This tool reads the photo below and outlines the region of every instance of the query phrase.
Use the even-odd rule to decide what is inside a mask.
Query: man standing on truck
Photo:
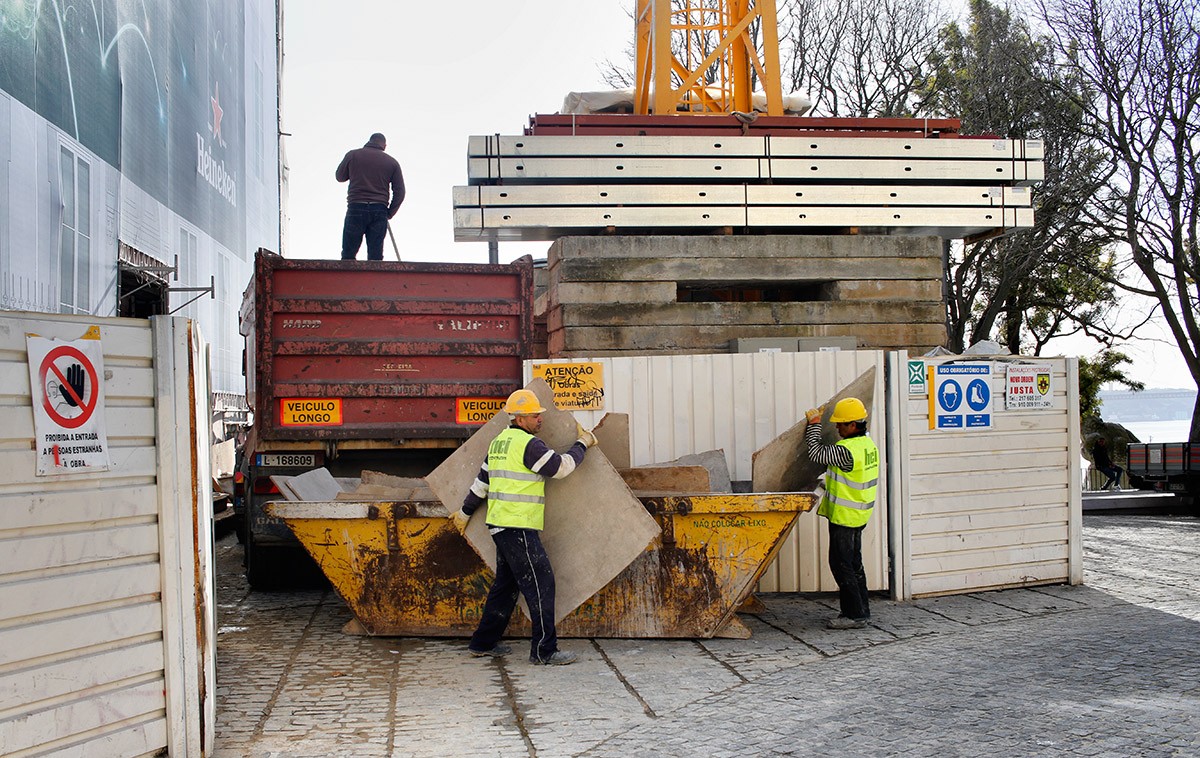
[[[355,259],[364,237],[367,239],[367,260],[382,260],[384,238],[388,230],[388,222],[397,212],[405,197],[405,186],[400,166],[394,158],[386,154],[386,137],[380,133],[373,133],[364,147],[348,151],[336,171],[337,182],[348,182],[347,210],[344,222],[341,258],[346,261]]]
[[[841,630],[865,628],[870,618],[867,584],[862,558],[862,533],[871,516],[875,500],[879,471],[879,453],[876,445],[866,434],[867,411],[861,400],[852,397],[839,400],[830,417],[841,439],[833,445],[822,444],[821,409],[810,409],[806,414],[805,441],[810,459],[826,466],[825,490],[817,513],[829,520],[829,566],[839,588],[840,615],[827,623],[828,628]]]
[[[543,527],[546,478],[566,478],[583,460],[587,449],[597,443],[593,434],[579,426],[579,439],[561,456],[534,435],[541,429],[543,408],[533,391],[522,389],[511,394],[503,408],[512,418],[511,425],[492,440],[486,459],[453,521],[463,531],[471,514],[481,505],[487,503],[486,523],[496,546],[495,578],[484,605],[480,622],[467,647],[472,656],[501,657],[511,652],[511,647],[501,642],[520,593],[524,595],[529,608],[532,626],[530,663],[566,666],[578,658],[574,653],[558,650],[555,620],[555,583],[553,571],[539,534]]]

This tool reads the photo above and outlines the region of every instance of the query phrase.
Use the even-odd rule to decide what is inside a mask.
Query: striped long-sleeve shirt
[[[805,431],[805,441],[808,454],[811,460],[817,463],[828,466],[835,466],[847,472],[851,471],[854,466],[853,456],[848,448],[837,444],[827,445],[822,443],[822,427],[820,423],[809,423]]]
[[[523,463],[530,471],[546,478],[561,479],[572,473],[584,458],[586,447],[582,441],[576,441],[568,450],[561,454],[557,453],[539,438],[535,437],[527,443],[523,456]],[[462,511],[469,516],[481,505],[486,503],[489,490],[489,473],[488,464],[486,458],[463,502]]]

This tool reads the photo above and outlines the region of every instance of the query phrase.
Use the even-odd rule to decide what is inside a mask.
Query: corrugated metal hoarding
[[[607,412],[629,414],[632,466],[669,461],[685,455],[723,449],[733,481],[750,481],[752,454],[803,419],[805,411],[824,402],[868,370],[875,368],[875,398],[870,433],[879,443],[886,471],[884,408],[884,353],[880,351],[841,351],[624,357],[545,361],[535,363],[598,363],[603,373],[603,410],[573,412],[584,426],[595,426]],[[837,588],[827,567],[827,534],[823,519],[812,513],[803,514],[760,583],[760,591],[833,591]],[[864,560],[870,589],[887,589],[887,487],[882,482],[876,512],[864,534]],[[532,362],[525,362],[525,380],[532,378]]]
[[[905,598],[1019,586],[1082,581],[1080,449],[1077,361],[1068,358],[978,357],[957,356],[909,360],[905,353],[893,353],[897,417],[894,463],[901,476],[893,492],[893,503],[899,505],[898,596]],[[1027,389],[1008,377],[1012,367],[1028,367],[1037,402],[1024,403],[1011,396]],[[1037,382],[1044,381],[1044,392],[1038,392]]]
[[[205,346],[187,319],[101,319],[11,312],[0,314],[0,755],[63,754],[109,756],[158,754],[201,756],[212,747],[215,685],[215,636],[207,443],[207,384],[202,367]],[[107,468],[38,475],[39,435],[34,403],[71,426],[84,415],[103,414],[104,433],[84,444],[107,448]],[[89,358],[69,347],[49,353],[32,375],[26,359],[28,332],[69,345],[94,325],[104,360],[92,376]],[[60,464],[81,447],[70,431],[51,435],[55,462]]]

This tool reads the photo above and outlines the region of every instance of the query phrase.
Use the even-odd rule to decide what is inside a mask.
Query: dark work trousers
[[[348,203],[344,224],[341,256],[343,260],[351,260],[356,258],[364,236],[367,243],[367,260],[383,260],[383,244],[387,231],[388,218],[387,214],[388,206],[381,203]]]
[[[558,650],[554,618],[555,582],[551,564],[541,542],[539,532],[534,530],[507,528],[492,535],[497,548],[496,575],[486,600],[479,625],[472,637],[469,648],[478,651],[491,650],[503,636],[517,602],[518,592],[523,594],[529,607],[532,622],[531,659],[545,660]]]
[[[867,585],[861,552],[862,546],[862,533],[866,526],[850,527],[839,525],[829,522],[829,566],[839,588],[839,595],[841,615],[854,620],[870,618]]]
[[[1097,466],[1097,469],[1106,476],[1107,480],[1101,489],[1107,489],[1115,486],[1119,484],[1123,469],[1115,464],[1111,464],[1108,466]]]

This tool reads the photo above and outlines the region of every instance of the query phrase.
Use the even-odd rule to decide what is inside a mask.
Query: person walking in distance
[[[348,182],[347,209],[344,223],[341,258],[345,260],[355,259],[364,237],[367,239],[367,260],[382,260],[384,239],[388,228],[388,222],[397,212],[405,197],[405,185],[399,163],[385,152],[387,144],[384,134],[374,133],[363,147],[348,151],[336,170],[337,182]]]
[[[829,420],[835,424],[840,440],[832,445],[822,444],[821,409],[810,409],[806,414],[805,441],[810,460],[827,466],[824,492],[817,513],[829,520],[829,565],[839,589],[840,615],[827,623],[830,629],[863,629],[870,618],[867,584],[862,558],[862,533],[871,516],[875,500],[879,473],[879,455],[877,446],[866,434],[867,411],[860,399],[850,397],[837,402]]]
[[[544,409],[532,391],[524,389],[513,392],[503,407],[512,418],[511,425],[492,440],[484,463],[453,520],[461,532],[479,505],[487,504],[486,523],[496,547],[495,577],[468,649],[472,656],[504,657],[512,648],[501,641],[517,602],[518,592],[526,598],[532,624],[530,663],[564,665],[576,661],[576,654],[558,650],[555,620],[555,582],[552,567],[539,537],[544,524],[545,480],[566,478],[583,460],[587,449],[597,443],[592,433],[578,426],[579,439],[561,456],[534,435],[540,430]]]

